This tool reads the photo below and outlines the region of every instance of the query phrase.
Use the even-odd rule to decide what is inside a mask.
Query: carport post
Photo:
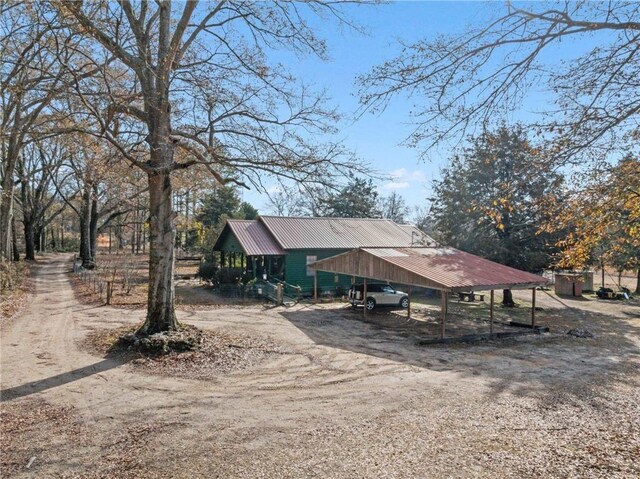
[[[531,324],[532,328],[535,328],[535,314],[536,294],[536,289],[534,286],[532,289],[532,303],[531,320]]]
[[[317,304],[318,302],[318,271],[316,270],[314,270],[314,297],[313,304]]]
[[[411,316],[411,296],[412,288],[413,287],[409,286],[408,295],[408,317],[410,320]]]
[[[368,295],[367,286],[367,278],[364,278],[363,285],[363,296],[364,314],[366,317],[367,313],[367,293]]]
[[[441,290],[441,330],[440,339],[444,339],[445,333],[445,322],[446,318],[447,300],[447,291],[445,290]]]
[[[494,290],[491,290],[490,293],[490,337],[493,337],[493,333],[494,313]]]

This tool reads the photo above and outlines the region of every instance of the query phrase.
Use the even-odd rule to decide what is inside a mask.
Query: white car
[[[406,309],[409,305],[409,298],[407,294],[401,291],[395,290],[392,286],[385,284],[367,284],[367,293],[366,306],[367,310],[372,310],[378,306],[398,306]],[[353,286],[349,289],[348,300],[353,307],[365,304],[363,300],[364,286],[363,284],[351,285]]]

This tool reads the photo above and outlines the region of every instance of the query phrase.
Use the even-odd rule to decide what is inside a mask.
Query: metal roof
[[[317,270],[363,277],[410,285],[453,291],[503,289],[521,289],[547,284],[548,280],[544,277],[505,266],[491,261],[453,248],[443,247],[411,247],[409,248],[361,248],[312,263],[309,267]]]
[[[228,219],[224,229],[213,249],[219,249],[223,238],[228,228],[238,240],[243,250],[247,256],[260,255],[268,256],[273,255],[284,255],[285,253],[262,223],[257,220],[244,220]]]
[[[416,239],[411,230],[401,226],[389,220],[364,218],[293,217],[262,216],[258,219],[264,224],[283,249],[347,249],[365,247],[396,247],[411,246]]]
[[[425,233],[416,226],[412,224],[398,224],[399,227],[412,236],[412,246],[437,246],[437,242],[431,237]]]

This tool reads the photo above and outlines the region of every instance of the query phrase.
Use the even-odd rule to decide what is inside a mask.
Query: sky
[[[365,34],[349,29],[339,28],[332,22],[312,21],[312,25],[320,36],[327,41],[330,60],[324,62],[315,58],[301,59],[283,52],[274,53],[274,59],[284,64],[300,79],[313,83],[316,88],[326,88],[332,105],[336,105],[346,118],[340,126],[339,136],[345,146],[387,179],[377,182],[382,197],[396,191],[404,197],[411,208],[426,206],[433,180],[437,178],[453,152],[439,150],[427,161],[420,161],[420,150],[403,145],[404,141],[413,130],[408,114],[414,101],[399,96],[381,115],[367,113],[355,120],[354,115],[358,108],[356,77],[367,72],[373,67],[397,55],[401,48],[399,41],[411,43],[421,39],[431,39],[440,34],[453,34],[464,31],[467,26],[481,24],[498,12],[504,12],[505,2],[445,2],[405,1],[379,5],[352,6],[346,10],[354,21],[366,30]],[[514,118],[523,121],[545,101],[544,89],[533,93]],[[262,213],[270,213],[267,196],[254,191],[243,192],[243,199],[252,203]],[[552,62],[576,52],[576,46],[569,41],[547,52],[546,60]]]

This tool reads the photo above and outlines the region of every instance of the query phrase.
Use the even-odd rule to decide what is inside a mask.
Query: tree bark
[[[82,267],[86,269],[93,269],[95,266],[91,252],[91,247],[90,238],[92,202],[91,201],[91,188],[86,188],[83,194],[80,221],[80,257],[82,261]]]
[[[11,219],[11,227],[12,243],[12,247],[13,261],[19,261],[20,259],[19,248],[18,250],[17,234],[15,222],[15,218],[13,216]]]
[[[18,158],[18,154],[15,150],[15,145],[10,144],[7,150],[6,157],[2,158],[4,165],[4,174],[2,181],[0,192],[0,257],[10,259],[10,234],[11,220],[13,216],[14,184],[14,174]],[[10,143],[15,139],[13,134]]]
[[[515,303],[513,299],[512,291],[509,289],[504,289],[503,292],[503,298],[502,305],[505,306],[510,307],[514,307]]]
[[[25,214],[23,220],[24,228],[25,250],[25,260],[35,260],[36,240],[36,229],[34,223],[29,216]]]
[[[143,334],[153,334],[159,332],[176,330],[180,327],[175,314],[174,304],[175,300],[174,279],[174,245],[176,233],[172,208],[172,191],[170,173],[153,174],[149,173],[150,215],[150,247],[148,305],[146,321],[139,332]]]
[[[89,234],[89,243],[91,258],[94,263],[95,263],[97,256],[97,245],[98,223],[98,209],[97,200],[95,196],[92,200],[91,207],[90,221]]]
[[[637,281],[636,285],[635,294],[640,294],[640,266],[637,271]]]

